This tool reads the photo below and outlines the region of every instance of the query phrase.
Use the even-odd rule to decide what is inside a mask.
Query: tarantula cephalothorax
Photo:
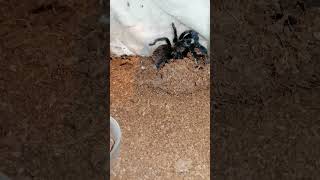
[[[149,44],[151,46],[155,45],[158,41],[166,41],[166,44],[157,47],[153,53],[153,59],[155,63],[156,68],[159,69],[163,64],[168,63],[170,59],[182,59],[187,56],[188,52],[191,52],[194,58],[196,63],[198,63],[198,59],[196,59],[200,56],[207,55],[207,49],[199,43],[199,36],[197,32],[193,30],[187,30],[182,33],[181,34],[178,39],[177,35],[177,31],[175,26],[172,22],[172,27],[174,32],[174,36],[173,41],[174,45],[172,46],[169,39],[167,37],[163,37],[155,39],[154,42]],[[200,55],[197,54],[196,49],[200,50]]]

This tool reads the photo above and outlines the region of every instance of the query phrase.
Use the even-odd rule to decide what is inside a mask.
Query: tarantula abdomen
[[[166,63],[172,58],[172,53],[171,55],[172,50],[171,46],[167,45],[169,44],[163,44],[165,45],[161,45],[155,49],[152,55],[152,58],[156,68],[159,69],[160,69],[160,67]]]

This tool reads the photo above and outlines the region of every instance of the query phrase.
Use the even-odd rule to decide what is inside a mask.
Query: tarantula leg
[[[195,64],[198,65],[199,63],[198,64],[198,59],[196,58],[194,58]]]
[[[155,63],[157,64],[154,64],[153,68],[159,70],[161,65],[161,62],[159,65],[159,63]]]
[[[179,39],[180,41],[183,37],[184,38],[185,35],[190,33],[192,30],[188,30],[184,31],[184,32],[180,34]]]
[[[190,48],[190,51],[192,54],[195,61],[195,65],[196,63],[198,66],[198,61],[197,54],[194,49],[193,47],[191,50]]]
[[[188,38],[194,39],[195,42],[198,42],[199,40],[198,32],[197,32],[193,30],[186,30],[188,31],[184,31],[179,37],[179,40],[189,37]]]
[[[161,69],[159,68],[166,63],[167,63],[167,60],[166,59],[162,59],[158,61],[154,64],[154,66],[157,70]]]
[[[205,61],[205,64],[210,64],[210,57],[208,55]]]
[[[196,45],[196,49],[197,47],[201,52],[202,53],[206,55],[208,54],[207,49],[199,43],[197,43]]]
[[[166,37],[161,37],[163,38],[158,38],[154,40],[154,42],[149,44],[149,46],[153,46],[154,45],[159,41],[166,41],[167,45],[169,45],[171,48],[171,44],[168,38]]]
[[[154,67],[153,68],[157,70],[161,69],[160,68],[160,66],[156,64],[152,66]]]
[[[181,39],[181,41],[185,47],[187,47],[191,46],[193,42],[191,41],[194,39],[190,38],[185,38],[187,39],[183,39],[183,42]]]
[[[178,41],[177,32],[176,28],[173,22],[172,23],[172,27],[174,32],[174,36],[173,41],[175,43]]]

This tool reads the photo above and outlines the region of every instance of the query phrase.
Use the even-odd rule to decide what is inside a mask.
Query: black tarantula
[[[195,63],[198,64],[198,59],[199,55],[196,53],[195,49],[199,49],[200,53],[201,53],[200,56],[206,55],[207,55],[207,49],[199,43],[199,37],[198,32],[197,32],[193,30],[187,30],[182,33],[179,37],[179,40],[177,36],[177,31],[175,26],[172,22],[172,27],[174,32],[174,36],[173,40],[174,46],[171,45],[170,41],[167,37],[163,37],[155,39],[154,42],[149,44],[149,46],[153,46],[154,45],[159,41],[166,41],[166,44],[157,47],[153,53],[153,57],[155,64],[156,68],[159,69],[163,64],[168,63],[170,59],[182,59],[187,56],[188,52],[191,52],[195,60]]]

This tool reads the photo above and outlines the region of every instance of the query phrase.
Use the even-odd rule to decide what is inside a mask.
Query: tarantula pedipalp
[[[187,56],[188,52],[191,52],[194,58],[196,63],[198,63],[198,55],[195,50],[195,49],[199,49],[200,53],[203,55],[207,55],[207,49],[200,44],[199,41],[199,35],[196,31],[192,30],[187,30],[182,33],[181,34],[178,39],[177,32],[176,28],[174,24],[175,23],[172,23],[172,27],[174,32],[174,36],[173,41],[174,45],[172,46],[169,39],[167,37],[163,37],[155,39],[154,42],[149,44],[151,46],[155,45],[157,42],[162,41],[166,41],[166,44],[160,46],[155,49],[152,56],[155,63],[156,68],[159,69],[163,64],[167,63],[171,59],[182,59]]]

